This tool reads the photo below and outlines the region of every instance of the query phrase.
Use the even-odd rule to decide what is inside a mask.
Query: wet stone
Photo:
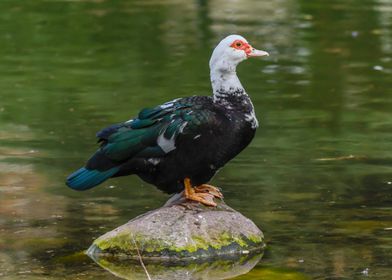
[[[208,207],[194,202],[186,201],[181,195],[175,195],[162,207],[138,216],[127,223],[101,236],[95,240],[86,253],[96,261],[103,257],[123,259],[138,259],[138,251],[145,261],[158,261],[183,262],[189,260],[197,260],[217,259],[256,254],[261,252],[265,246],[263,233],[252,221],[228,206],[222,200],[218,201],[218,207]]]

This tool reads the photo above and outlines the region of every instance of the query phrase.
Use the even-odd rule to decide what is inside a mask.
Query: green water
[[[245,62],[238,69],[240,79],[252,98],[261,126],[252,144],[216,176],[212,183],[222,187],[227,203],[253,220],[264,231],[268,245],[263,257],[252,271],[235,279],[391,279],[392,269],[392,0],[341,1],[274,0],[214,1],[115,1],[95,0],[87,1],[1,0],[0,8],[0,279],[119,279],[78,253],[87,248],[95,238],[145,211],[161,206],[169,197],[135,177],[127,177],[109,181],[99,187],[83,193],[70,190],[63,183],[67,175],[82,164],[96,148],[94,133],[109,124],[129,119],[144,107],[153,106],[177,97],[210,93],[208,62],[212,48],[223,37],[231,33],[242,33],[255,47],[270,51],[270,58]]]

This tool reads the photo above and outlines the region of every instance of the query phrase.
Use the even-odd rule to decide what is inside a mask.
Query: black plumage
[[[110,126],[97,133],[98,140],[101,144],[100,148],[90,159],[83,170],[87,180],[80,179],[80,170],[69,176],[67,183],[72,188],[82,190],[90,188],[111,177],[135,174],[147,182],[168,193],[181,192],[184,188],[183,183],[184,177],[189,177],[194,184],[198,185],[208,182],[216,172],[220,168],[248,145],[254,135],[255,129],[251,127],[251,123],[244,119],[244,114],[251,110],[247,101],[248,96],[240,96],[241,101],[236,99],[228,100],[232,105],[229,111],[226,106],[219,103],[214,103],[212,97],[202,96],[196,96],[174,100],[151,109],[145,109],[140,112],[138,117],[126,122]],[[95,176],[89,176],[85,170],[90,170],[96,172]]]

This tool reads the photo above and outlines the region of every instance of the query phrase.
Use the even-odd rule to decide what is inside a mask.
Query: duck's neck
[[[225,71],[212,69],[210,74],[213,93],[214,102],[224,101],[228,98],[235,96],[240,96],[247,97],[245,90],[242,85],[236,74],[235,70],[233,71]]]
[[[242,85],[236,74],[235,68],[233,71],[226,71],[211,69],[210,75],[213,92],[213,97],[214,103],[219,104],[223,106],[229,110],[239,110],[243,112],[245,117],[245,120],[251,123],[252,128],[258,127],[258,122],[256,118],[253,105],[248,95]]]

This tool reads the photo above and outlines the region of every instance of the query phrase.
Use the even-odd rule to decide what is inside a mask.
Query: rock
[[[246,255],[262,251],[265,245],[263,234],[253,222],[228,206],[222,201],[218,201],[218,207],[209,207],[193,202],[185,200],[181,195],[175,195],[161,208],[148,212],[133,219],[127,223],[103,235],[94,241],[86,253],[95,260],[101,257],[113,257],[121,259],[138,259],[139,253],[145,261],[163,260],[173,262],[217,258]]]

